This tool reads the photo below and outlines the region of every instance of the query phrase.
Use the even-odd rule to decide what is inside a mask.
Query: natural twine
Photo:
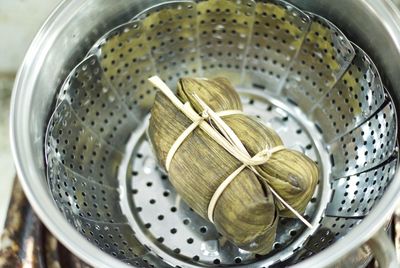
[[[273,148],[266,148],[252,157],[250,155],[240,140],[233,131],[220,117],[236,114],[241,114],[243,111],[234,110],[224,111],[216,113],[201,99],[195,94],[192,95],[204,110],[200,116],[188,102],[184,104],[180,101],[163,81],[158,76],[154,76],[148,79],[152,84],[161,90],[171,102],[193,122],[177,139],[171,147],[166,159],[166,168],[168,172],[172,159],[179,147],[188,136],[198,127],[205,131],[209,136],[219,144],[233,156],[239,160],[243,165],[238,168],[221,183],[214,193],[209,203],[207,212],[209,220],[213,223],[213,215],[217,202],[224,191],[238,174],[245,168],[250,168],[258,177],[266,179],[253,167],[267,163],[271,156],[275,153],[284,149],[284,146],[277,146]],[[299,213],[279,196],[277,192],[267,183],[270,190],[276,198],[308,227],[312,229],[312,225]],[[209,124],[206,120],[212,120],[213,125]],[[214,123],[216,128],[214,128]]]

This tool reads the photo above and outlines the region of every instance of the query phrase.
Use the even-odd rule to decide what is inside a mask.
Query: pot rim
[[[83,4],[86,1],[72,0],[74,1],[63,0],[58,5],[44,23],[33,40],[17,73],[11,98],[10,125],[10,135],[11,149],[19,180],[26,196],[35,212],[50,232],[69,250],[85,262],[94,266],[107,268],[112,267],[132,267],[115,258],[102,251],[86,239],[70,224],[66,220],[62,214],[58,209],[48,193],[41,188],[40,184],[43,179],[39,172],[30,165],[24,165],[24,163],[32,163],[37,156],[34,155],[29,144],[29,135],[23,135],[20,133],[29,133],[27,124],[29,116],[29,110],[19,109],[23,107],[30,98],[26,95],[33,94],[36,74],[40,71],[37,67],[36,62],[44,59],[40,52],[45,48],[44,44],[52,34],[52,28],[55,26],[57,19],[72,13],[78,6]]]

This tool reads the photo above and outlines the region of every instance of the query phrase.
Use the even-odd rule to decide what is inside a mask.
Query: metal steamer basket
[[[375,255],[382,266],[397,267],[394,249],[383,231],[398,199],[399,192],[396,107],[400,99],[398,74],[400,70],[400,15],[390,2],[378,0],[350,1],[309,0],[291,3],[279,0],[139,1],[73,0],[63,2],[43,26],[28,52],[15,84],[11,118],[11,138],[18,172],[28,198],[44,223],[74,253],[95,267],[112,267],[130,265],[141,267],[200,267],[207,266],[280,267],[293,265],[297,267],[363,267]],[[317,189],[304,215],[315,226],[309,230],[299,220],[281,218],[273,251],[265,256],[254,255],[238,248],[222,237],[211,224],[194,213],[179,197],[162,171],[158,168],[145,134],[150,111],[156,90],[146,80],[157,73],[172,89],[181,76],[225,76],[231,80],[239,91],[247,113],[256,116],[279,133],[287,146],[303,152],[318,163],[321,173]]]

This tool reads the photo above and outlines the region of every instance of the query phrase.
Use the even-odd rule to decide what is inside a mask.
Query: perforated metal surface
[[[269,91],[278,93],[289,72],[289,67],[300,49],[310,23],[309,16],[292,6],[283,1],[261,1],[256,3],[255,15],[251,39],[248,49],[244,74],[245,74],[244,83],[250,85],[254,84],[264,87]]]
[[[305,111],[309,111],[327,91],[331,89],[351,63],[354,56],[354,50],[349,40],[330,22],[316,15],[310,14],[311,22],[310,26],[298,55],[296,59],[289,68],[290,72],[284,84],[282,94],[288,97],[302,109]]]
[[[134,19],[143,21],[143,26],[147,35],[147,45],[150,47],[155,64],[156,64],[157,72],[162,79],[167,82],[170,87],[175,87],[179,77],[186,76],[195,76],[199,74],[200,70],[200,65],[197,32],[197,15],[194,1],[184,1],[169,4],[168,7],[162,6],[151,8],[137,15]]]
[[[45,152],[49,187],[56,203],[67,219],[78,231],[104,251],[126,262],[139,267],[194,267],[207,265],[261,267],[293,264],[321,251],[345,235],[365,217],[379,200],[390,183],[397,166],[397,120],[392,101],[385,91],[375,66],[366,54],[351,42],[331,23],[313,14],[307,14],[280,0],[249,1],[210,0],[206,1],[176,1],[155,5],[133,16],[131,21],[111,30],[95,43],[85,59],[73,70],[62,86],[46,134]],[[199,217],[182,201],[158,166],[146,139],[147,116],[152,105],[156,91],[146,80],[156,73],[172,87],[181,76],[226,76],[238,87],[247,114],[254,116],[278,132],[287,147],[303,152],[318,163],[321,175],[317,189],[306,210],[305,217],[313,223],[314,228],[308,229],[296,219],[280,218],[274,249],[267,256],[259,256],[239,249],[221,236],[209,222]],[[364,263],[369,254],[367,250],[358,263]]]
[[[305,259],[323,250],[336,241],[336,240],[350,232],[352,228],[356,226],[361,220],[357,218],[349,218],[333,217],[325,216],[321,221],[320,226],[315,232],[314,234],[310,236],[304,245],[292,258],[289,263],[296,263]],[[366,262],[367,264],[366,258],[368,260],[371,254],[369,248],[367,248],[363,259],[360,260],[359,266],[363,266]]]
[[[383,104],[385,97],[384,89],[376,68],[370,58],[359,48],[353,44],[356,53],[353,61],[345,73],[335,85],[333,90],[327,92],[312,112],[312,116],[319,128],[323,130],[324,137],[327,142],[331,141],[336,137],[343,135],[348,131],[356,127],[377,111]]]
[[[90,56],[77,66],[72,74],[67,80],[62,89],[57,102],[66,101],[79,118],[83,125],[87,125],[103,140],[108,144],[122,151],[126,144],[132,130],[136,128],[138,124],[138,119],[132,115],[118,94],[110,84],[104,75],[103,71],[96,57]]]
[[[349,177],[341,178],[332,182],[332,188],[335,189],[331,202],[328,204],[326,214],[329,215],[344,217],[359,217],[366,216],[371,209],[375,201],[379,200],[388,186],[390,180],[394,175],[398,159],[394,158],[383,164],[382,167],[376,167],[375,169],[355,175]]]
[[[93,130],[85,126],[80,120],[67,102],[63,101],[57,106],[56,111],[50,120],[47,132],[46,147],[46,151],[47,163],[51,158],[68,168],[86,178],[91,178],[98,183],[113,187],[117,187],[119,183],[115,180],[118,168],[122,158],[122,154],[109,146],[101,139],[97,135]]]
[[[155,90],[147,80],[149,73],[157,73],[156,69],[142,24],[138,21],[134,21],[117,27],[108,33],[93,46],[89,53],[97,56],[105,75],[114,88],[115,88],[130,110],[133,111],[138,118],[142,118],[150,109],[155,95]]]
[[[254,20],[255,2],[250,0],[237,1],[237,2],[226,0],[220,1],[216,0],[200,1],[197,5],[198,36],[200,55],[202,62],[202,74],[208,77],[225,76],[235,83],[239,83],[245,61],[246,53]]]
[[[331,153],[332,171],[332,177],[335,178],[356,174],[374,167],[378,165],[387,159],[393,154],[396,144],[397,123],[393,104],[390,102],[368,120],[358,127],[341,137],[333,143],[329,145],[329,152]]]

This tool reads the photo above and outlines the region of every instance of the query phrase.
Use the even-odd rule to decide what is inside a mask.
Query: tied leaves
[[[278,218],[282,216],[293,217],[292,213],[275,198],[270,189],[272,188],[281,198],[298,212],[303,213],[315,189],[318,178],[318,170],[314,162],[301,153],[288,149],[276,151],[265,164],[254,166],[255,171],[245,167],[225,189],[216,203],[213,215],[214,222],[219,232],[241,248],[260,254],[265,254],[269,252],[275,239]],[[174,154],[169,166],[169,175],[171,182],[182,197],[201,217],[207,218],[207,209],[213,195],[222,182],[243,164],[228,152],[200,128],[195,128],[185,139]],[[223,78],[217,78],[213,80],[189,78],[179,80],[177,92],[178,98],[184,103],[189,103],[197,113],[202,114],[204,109],[198,101],[200,97],[214,112],[222,112],[228,110],[242,110],[242,106],[239,96],[228,80]],[[172,146],[180,136],[193,122],[186,117],[166,96],[159,92],[156,97],[151,116],[148,134],[159,162],[165,169],[167,156]],[[272,149],[283,145],[282,141],[275,131],[267,127],[255,119],[243,114],[235,114],[222,117],[224,122],[232,129],[250,155],[255,155],[267,148]]]

